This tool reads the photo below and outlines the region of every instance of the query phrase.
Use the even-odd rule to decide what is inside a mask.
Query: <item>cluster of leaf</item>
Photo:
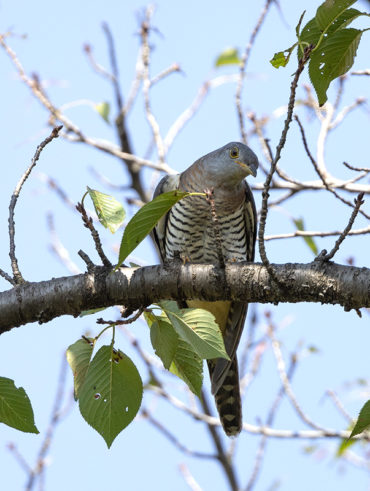
[[[287,49],[276,53],[270,63],[276,68],[286,66],[294,49],[298,46],[298,58],[302,58],[305,48],[312,46],[309,62],[309,75],[317,95],[319,104],[323,105],[327,99],[327,91],[331,82],[336,78],[347,73],[353,64],[360,41],[363,32],[370,29],[361,30],[347,27],[352,21],[361,16],[369,16],[369,14],[350,7],[354,4],[356,0],[327,0],[319,6],[314,17],[300,30],[305,11],[302,15],[296,28],[297,42]]]
[[[83,337],[67,348],[67,359],[74,375],[74,394],[83,417],[102,436],[109,448],[117,435],[134,419],[141,405],[143,385],[139,372],[130,358],[119,349],[114,347],[114,325],[107,327],[94,338]],[[204,359],[221,358],[228,359],[221,331],[212,314],[204,309],[180,309],[176,302],[165,301],[145,312],[144,316],[150,329],[150,338],[154,349],[166,369],[183,380],[194,394],[199,396],[203,377],[202,372]],[[125,227],[120,248],[118,267],[137,246],[151,231],[160,218],[179,200],[196,193],[187,193],[172,191],[161,195],[141,208]],[[5,423],[22,431],[37,433],[31,404],[23,388],[17,389],[12,380],[0,378],[0,421]],[[125,216],[125,212],[121,204],[112,197],[88,187],[82,201],[89,195],[101,224],[114,233],[122,226]],[[97,340],[111,326],[113,331],[111,344],[100,347],[93,357],[93,352]],[[96,309],[80,314],[87,315],[103,309]],[[159,315],[154,312],[159,308]]]
[[[92,359],[93,349],[100,334],[94,339],[84,337],[73,344],[67,349],[67,359],[73,372],[75,399],[79,401],[80,412],[86,421],[102,436],[109,448],[117,435],[134,419],[141,405],[143,385],[139,372],[130,358],[119,349],[114,348],[114,338],[110,345],[103,345]],[[179,309],[176,303],[168,301],[160,304],[161,313],[157,316],[152,310],[145,313],[145,318],[150,329],[150,337],[154,350],[162,361],[165,368],[183,380],[195,394],[199,396],[202,384],[202,369],[203,359],[223,357],[227,358],[221,332],[212,314],[202,309]]]

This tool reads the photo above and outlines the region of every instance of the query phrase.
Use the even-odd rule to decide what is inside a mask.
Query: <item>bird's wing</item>
[[[156,225],[153,230],[153,237],[157,247],[162,262],[164,262],[166,258],[165,251],[165,239],[166,229],[168,217],[168,213],[160,219]],[[153,195],[153,199],[163,193],[179,189],[180,174],[175,175],[168,175],[162,178],[158,184]]]

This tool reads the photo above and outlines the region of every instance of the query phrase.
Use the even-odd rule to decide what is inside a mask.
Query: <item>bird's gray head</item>
[[[228,185],[236,185],[249,175],[257,176],[258,159],[254,152],[249,147],[242,143],[238,142],[230,142],[224,146],[206,155],[200,159],[202,161],[203,167],[213,184],[217,186]]]

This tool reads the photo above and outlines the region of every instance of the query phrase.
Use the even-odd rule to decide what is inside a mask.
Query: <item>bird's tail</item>
[[[235,436],[241,431],[242,423],[242,412],[239,382],[238,364],[236,356],[233,359],[222,384],[214,396],[221,423],[225,432],[229,436]],[[214,366],[214,360],[209,360],[208,365],[211,378]]]

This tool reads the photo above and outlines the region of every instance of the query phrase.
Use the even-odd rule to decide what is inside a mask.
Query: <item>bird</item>
[[[219,264],[219,250],[221,247],[224,262],[254,262],[257,221],[255,204],[252,192],[245,179],[249,174],[256,178],[258,166],[258,158],[248,146],[239,142],[231,142],[197,159],[193,164],[180,174],[165,176],[156,187],[154,197],[166,192],[174,190],[202,193],[211,190],[218,224],[216,231],[215,221],[211,214],[210,205],[203,195],[189,196],[177,202],[166,215],[161,218],[153,230],[154,239],[162,262],[168,262],[180,257],[185,261],[196,264]],[[242,414],[237,356],[236,352],[243,329],[248,307],[248,303],[236,301],[209,301],[188,300],[180,307],[202,308],[212,313],[222,333],[226,351],[230,360],[222,358],[207,360],[211,383],[211,389],[222,426],[227,436],[235,436],[240,433],[242,426]]]

